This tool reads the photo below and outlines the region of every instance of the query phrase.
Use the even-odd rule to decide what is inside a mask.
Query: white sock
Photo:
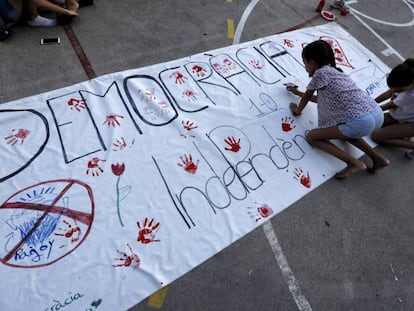
[[[48,18],[39,15],[33,20],[28,20],[27,23],[29,26],[36,27],[53,27],[57,25],[57,20]]]

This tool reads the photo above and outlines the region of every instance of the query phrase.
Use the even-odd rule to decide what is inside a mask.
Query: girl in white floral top
[[[414,159],[414,142],[409,139],[414,136],[414,58],[410,58],[393,68],[387,78],[387,83],[390,89],[376,98],[377,102],[382,102],[383,100],[390,99],[390,101],[380,106],[383,111],[387,111],[384,115],[385,120],[382,128],[372,133],[372,139],[380,144],[411,149],[405,153],[410,159]]]
[[[306,71],[312,79],[303,93],[294,86],[287,86],[287,90],[301,97],[299,105],[291,103],[290,108],[294,116],[299,116],[309,101],[317,102],[318,118],[318,128],[312,129],[307,135],[307,139],[310,144],[345,162],[347,166],[342,170],[336,173],[335,177],[339,179],[345,178],[356,172],[368,169],[366,164],[340,148],[336,145],[330,142],[331,138],[347,141],[367,154],[372,160],[371,173],[389,165],[390,161],[373,149],[363,138],[382,126],[384,119],[382,111],[373,98],[358,87],[349,76],[336,67],[334,52],[328,43],[322,40],[317,40],[305,46],[302,52],[302,56]],[[317,91],[317,97],[313,94]]]

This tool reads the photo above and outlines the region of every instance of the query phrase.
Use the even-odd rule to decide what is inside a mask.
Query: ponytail
[[[336,67],[336,61],[334,52],[332,48],[329,43],[323,40],[317,40],[305,46],[302,52],[302,57],[308,61],[313,60],[318,66],[320,68],[326,65],[329,65],[337,70],[342,72],[342,70]]]

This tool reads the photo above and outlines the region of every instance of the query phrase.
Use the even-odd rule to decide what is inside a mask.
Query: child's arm
[[[295,95],[301,97],[303,97],[305,93],[299,90],[297,85],[291,83],[287,83],[286,86],[286,90],[289,91]],[[317,103],[317,96],[315,95],[313,95],[310,100],[311,101]]]
[[[310,100],[312,99],[315,90],[306,90],[306,91],[301,97],[301,99],[299,105],[298,105],[295,103],[291,103],[290,106],[291,111],[293,115],[297,116],[301,114],[302,111]]]
[[[393,93],[389,88],[388,90],[384,92],[375,98],[375,100],[378,104],[379,103],[383,101],[392,97]]]
[[[383,111],[397,108],[398,107],[392,100],[387,103],[380,106],[380,107]]]

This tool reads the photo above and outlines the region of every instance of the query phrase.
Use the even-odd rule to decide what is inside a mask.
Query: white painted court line
[[[297,281],[289,265],[281,247],[279,243],[276,235],[273,228],[270,220],[263,225],[263,230],[269,243],[271,247],[276,260],[279,266],[283,276],[287,284],[297,306],[300,311],[311,311],[312,309],[310,304],[306,298],[302,293],[299,286]]]
[[[351,11],[355,14],[353,15],[357,14],[365,18],[378,23],[385,25],[396,27],[409,27],[414,25],[414,8],[408,3],[412,3],[414,2],[409,2],[406,0],[401,1],[406,4],[408,8],[412,13],[413,17],[410,22],[402,23],[395,23],[377,19],[363,13],[355,9],[351,8]],[[356,3],[359,1],[348,1],[345,3],[349,4]]]
[[[368,30],[379,40],[387,47],[386,51],[391,52],[397,56],[402,61],[404,61],[406,59],[400,54],[387,42],[376,32],[367,24],[358,16],[354,14],[353,16]],[[351,10],[352,11],[353,11],[352,7]]]
[[[305,296],[302,294],[297,282],[279,243],[270,221],[268,221],[263,225],[263,229],[266,237],[272,249],[275,258],[281,270],[283,276],[287,284],[293,298],[300,311],[312,311],[311,307]],[[250,14],[255,6],[260,0],[252,0],[244,11],[236,29],[233,41],[233,45],[240,43],[240,38],[245,26],[245,24]]]
[[[414,25],[414,8],[410,4],[414,4],[414,2],[410,0],[402,0],[409,8],[413,15],[413,19],[409,22],[400,24],[396,23],[393,23],[376,19],[361,12],[351,7],[351,11],[356,19],[368,30],[384,44],[387,48],[382,51],[381,53],[386,56],[394,54],[403,61],[407,59],[400,54],[387,42],[364,21],[357,15],[359,15],[365,18],[378,23],[385,25],[397,27],[408,27]],[[356,0],[349,1],[345,1],[347,5],[353,4],[359,2]]]
[[[301,291],[297,281],[290,267],[276,236],[271,222],[270,220],[263,225],[263,230],[266,237],[273,252],[275,258],[281,270],[283,276],[287,284],[297,306],[300,311],[312,311],[311,305]],[[240,38],[245,26],[245,24],[250,14],[255,6],[260,0],[252,0],[245,10],[236,29],[234,37],[233,44],[237,44],[240,43]],[[402,60],[406,60],[400,54],[377,33],[359,17],[356,15],[359,14],[372,20],[374,19],[367,16],[351,8],[351,9],[355,14],[353,16],[386,46],[388,52],[391,52]],[[411,26],[414,22],[414,18],[413,21],[400,25]],[[414,16],[414,11],[405,0],[403,0],[410,8],[412,10]],[[375,20],[377,22],[382,22],[379,20]],[[355,3],[356,1],[348,1]],[[387,25],[391,25],[389,22]]]
[[[254,7],[259,1],[260,0],[252,0],[244,11],[239,22],[235,32],[233,43],[233,45],[236,44],[240,43],[240,41],[241,35],[244,29],[245,24],[248,18]]]

